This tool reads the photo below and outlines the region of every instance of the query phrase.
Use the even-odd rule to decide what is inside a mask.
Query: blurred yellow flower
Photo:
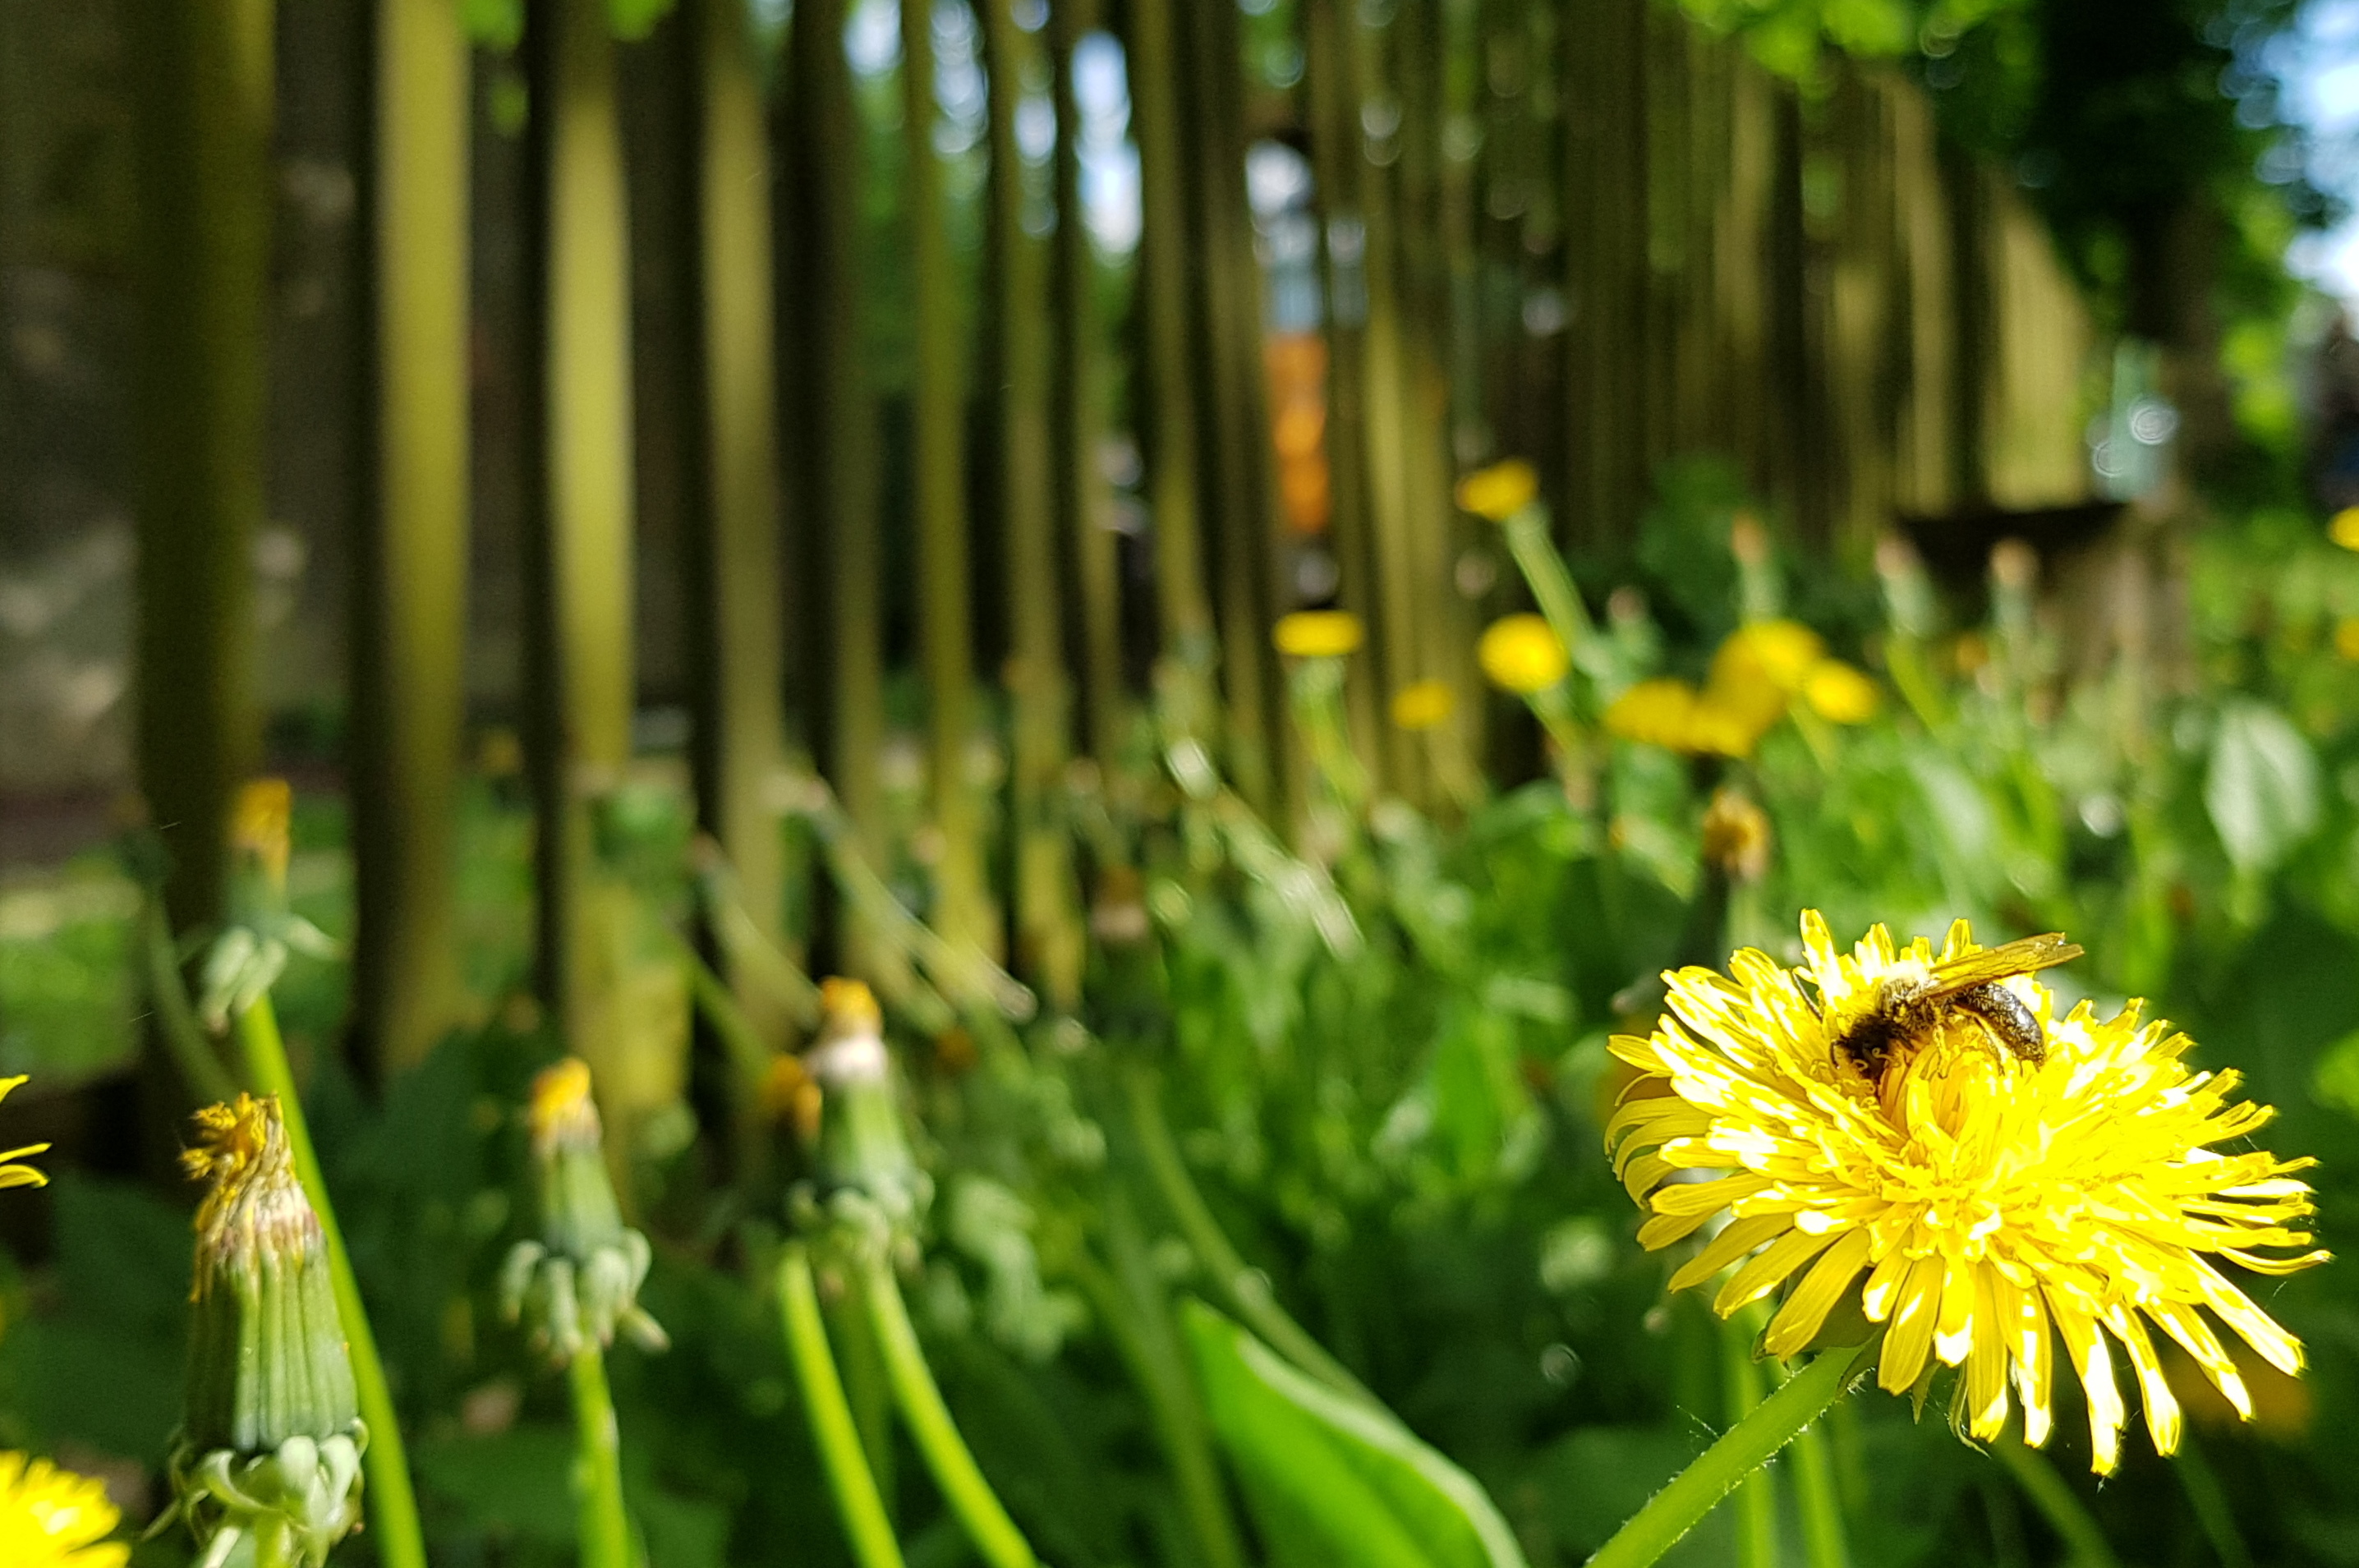
[[[44,1152],[50,1147],[47,1142],[0,1151],[0,1189],[45,1185],[48,1178],[33,1166],[15,1162],[21,1158]],[[0,1100],[27,1081],[24,1075],[0,1079]]]
[[[1496,463],[1462,478],[1454,495],[1461,510],[1502,523],[1529,505],[1537,495],[1537,474],[1531,463],[1518,458]]]
[[[1639,682],[1625,690],[1608,708],[1602,720],[1608,732],[1627,739],[1688,754],[1740,757],[1749,755],[1767,723],[1756,724],[1752,716],[1723,706],[1716,692],[1700,693],[1687,682],[1672,678],[1656,678]]]
[[[2332,642],[2337,654],[2345,660],[2359,661],[2359,616],[2346,616],[2338,620],[2333,632]]]
[[[1723,786],[1712,796],[1701,823],[1704,858],[1735,881],[1758,882],[1767,871],[1773,844],[1772,825],[1762,808],[1741,791]]]
[[[1390,706],[1390,715],[1395,725],[1404,730],[1419,731],[1433,728],[1447,721],[1454,710],[1454,694],[1444,681],[1429,679],[1413,683],[1396,693]]]
[[[1813,712],[1834,724],[1861,724],[1875,714],[1881,698],[1877,687],[1864,672],[1839,659],[1827,659],[1813,667],[1805,677],[1802,694]]]
[[[1544,617],[1526,612],[1501,617],[1484,630],[1477,646],[1478,662],[1486,678],[1501,689],[1529,697],[1555,686],[1566,676],[1570,667],[1568,649]]]
[[[1342,658],[1358,650],[1364,637],[1360,618],[1347,611],[1296,611],[1282,617],[1274,627],[1273,644],[1280,653],[1296,658]]]
[[[19,1453],[0,1453],[0,1563],[10,1568],[121,1568],[129,1561],[129,1545],[104,1542],[119,1523],[120,1510],[109,1500],[103,1484]]]
[[[1672,1246],[1723,1215],[1727,1223],[1670,1278],[1674,1290],[1699,1285],[1736,1265],[1712,1304],[1723,1317],[1784,1290],[1762,1340],[1768,1353],[1788,1357],[1808,1349],[1840,1303],[1855,1299],[1867,1322],[1885,1325],[1878,1381],[1888,1391],[1910,1390],[1933,1363],[1960,1369],[1958,1422],[1979,1442],[1997,1437],[2019,1399],[2026,1442],[2042,1445],[2052,1428],[2058,1339],[2085,1393],[2095,1471],[2114,1470],[2129,1410],[2116,1371],[2125,1354],[2158,1452],[2172,1453],[2183,1422],[2154,1334],[2176,1341],[2238,1413],[2251,1420],[2256,1405],[2215,1323],[2287,1375],[2302,1367],[2302,1346],[2229,1279],[2219,1264],[2277,1277],[2326,1260],[2309,1247],[2310,1187],[2292,1174],[2307,1165],[2250,1146],[2269,1108],[2232,1100],[2236,1073],[2191,1071],[2182,1060],[2192,1042],[2128,1007],[2104,1019],[2085,1001],[2058,1018],[2051,991],[2019,971],[1996,981],[2040,1025],[2046,1046],[2038,1060],[1995,1046],[1974,1013],[1941,1012],[1870,1072],[1835,1042],[1890,996],[1982,951],[1960,920],[1938,952],[1923,938],[1902,947],[1879,925],[1847,953],[1837,949],[1817,912],[1803,913],[1803,963],[1791,970],[1755,949],[1737,952],[1724,975],[1696,966],[1668,975],[1668,1010],[1648,1037],[1614,1036],[1613,1053],[1637,1070],[1604,1134],[1616,1171],[1647,1213],[1638,1238],[1649,1249]]]
[[[2338,511],[2330,522],[2328,532],[2331,540],[2347,550],[2359,551],[2359,506],[2350,506]]]

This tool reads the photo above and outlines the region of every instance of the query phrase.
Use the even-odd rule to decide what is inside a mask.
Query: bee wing
[[[2062,964],[2082,955],[2084,949],[2054,932],[2013,941],[1932,966],[1930,999],[1951,996],[1975,985]]]

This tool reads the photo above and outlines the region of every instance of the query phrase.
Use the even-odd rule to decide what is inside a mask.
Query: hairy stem
[[[1589,1568],[1646,1568],[1662,1556],[1734,1488],[1833,1404],[1871,1362],[1879,1337],[1863,1347],[1825,1352],[1754,1408],[1658,1493],[1589,1560]]]

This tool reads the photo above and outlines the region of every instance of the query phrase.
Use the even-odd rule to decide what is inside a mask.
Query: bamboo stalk
[[[126,58],[133,63],[137,208],[137,485],[136,754],[140,788],[170,856],[164,893],[175,929],[195,929],[221,919],[226,867],[223,855],[232,795],[259,763],[261,737],[252,611],[252,539],[265,506],[266,307],[272,203],[273,15],[272,0],[138,0],[128,7]]]
[[[975,804],[967,779],[967,752],[972,735],[972,633],[968,600],[968,520],[965,493],[964,398],[957,299],[939,163],[934,149],[936,103],[931,0],[901,0],[905,216],[915,289],[914,472],[919,564],[920,658],[927,689],[930,812],[941,844],[935,877],[934,924],[951,941],[996,953]]]
[[[540,987],[571,1048],[595,1064],[610,1062],[600,964],[583,961],[598,934],[589,907],[592,875],[588,796],[613,783],[630,757],[634,694],[630,304],[625,196],[611,36],[598,0],[530,0],[526,39],[533,109],[528,149],[538,208],[530,222],[537,289],[533,364],[538,491],[527,517],[528,763],[536,813]]]
[[[351,782],[357,924],[353,951],[356,1026],[372,1065],[386,1076],[424,1061],[463,1006],[455,939],[455,835],[464,715],[469,511],[469,53],[460,17],[447,0],[378,0],[375,90],[375,505],[365,512],[353,579]]]
[[[686,93],[693,125],[684,141],[695,198],[690,234],[692,304],[689,423],[701,449],[690,459],[686,539],[694,774],[699,821],[721,844],[734,874],[738,906],[767,944],[782,940],[785,857],[779,822],[768,795],[782,757],[782,633],[772,251],[766,193],[771,180],[762,107],[742,0],[693,0],[684,8]],[[740,1006],[767,1040],[783,1040],[791,1027],[773,988],[748,983],[723,953],[723,961]]]
[[[1050,306],[1054,337],[1051,477],[1059,537],[1079,612],[1083,725],[1089,749],[1103,768],[1115,765],[1127,722],[1120,626],[1121,596],[1115,539],[1102,524],[1106,497],[1097,453],[1103,419],[1101,330],[1092,303],[1095,260],[1082,199],[1081,119],[1073,84],[1073,50],[1093,17],[1088,0],[1051,0],[1049,37],[1058,129],[1055,170],[1057,224],[1052,253]]]
[[[1386,777],[1377,664],[1373,647],[1391,633],[1380,621],[1380,575],[1370,532],[1361,334],[1365,320],[1364,276],[1361,269],[1367,234],[1359,212],[1358,112],[1343,6],[1336,0],[1305,0],[1300,11],[1317,211],[1325,245],[1330,353],[1326,445],[1331,475],[1330,541],[1338,565],[1341,605],[1363,617],[1368,634],[1352,660],[1346,697],[1353,739],[1373,789],[1382,790]]]
[[[1200,425],[1210,455],[1202,474],[1212,503],[1228,770],[1241,794],[1266,815],[1276,796],[1277,675],[1268,639],[1276,617],[1271,537],[1277,522],[1265,473],[1269,433],[1261,385],[1258,278],[1252,258],[1245,201],[1237,14],[1232,5],[1185,6],[1178,13],[1181,135],[1193,154],[1186,162],[1195,354],[1192,365]]]
[[[1043,246],[1025,227],[1027,197],[1016,125],[1024,79],[1038,57],[1033,42],[1016,27],[1014,0],[983,0],[984,29],[989,87],[990,221],[996,326],[999,467],[1013,645],[1008,679],[1014,712],[1012,784],[1015,928],[1018,970],[1061,1012],[1078,1005],[1086,942],[1076,903],[1070,841],[1058,810],[1069,753],[1067,715],[1069,702],[1058,579],[1057,518],[1051,492],[1050,370]]]
[[[1175,78],[1179,66],[1170,0],[1132,0],[1128,12],[1129,81],[1141,168],[1142,224],[1138,298],[1145,319],[1144,379],[1147,389],[1150,497],[1162,651],[1200,688],[1209,680],[1215,657],[1214,629],[1204,583],[1199,495],[1199,431],[1189,376],[1184,176]]]

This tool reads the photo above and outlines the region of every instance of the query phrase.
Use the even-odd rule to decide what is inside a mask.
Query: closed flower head
[[[2238,1075],[2188,1067],[2189,1039],[2140,1018],[2137,1003],[2105,1019],[2084,1002],[2059,1018],[2052,994],[2027,969],[2078,950],[2011,964],[2007,949],[1985,957],[1962,920],[1938,952],[1924,939],[1899,948],[1880,925],[1845,953],[1815,912],[1805,913],[1803,964],[1789,970],[1756,950],[1735,953],[1726,975],[1698,967],[1669,975],[1668,1013],[1648,1038],[1616,1037],[1614,1052],[1641,1072],[1608,1123],[1606,1142],[1626,1187],[1648,1212],[1639,1239],[1663,1248],[1716,1223],[1706,1245],[1671,1277],[1674,1289],[1701,1284],[1735,1265],[1712,1303],[1723,1315],[1778,1294],[1763,1347],[1782,1356],[1807,1349],[1846,1300],[1883,1330],[1878,1381],[1892,1392],[1916,1388],[1940,1367],[1958,1368],[1952,1420],[1979,1441],[1996,1437],[2019,1402],[2027,1442],[2043,1443],[2052,1428],[2058,1343],[2086,1393],[2095,1471],[2114,1470],[2128,1413],[2119,1367],[2125,1357],[2158,1453],[2175,1449],[2182,1421],[2153,1337],[2157,1329],[2182,1347],[2232,1406],[2249,1420],[2253,1399],[2223,1341],[2223,1327],[2288,1375],[2302,1367],[2301,1345],[2244,1293],[2220,1265],[2277,1276],[2324,1260],[2309,1247],[2310,1189],[2292,1173],[2310,1163],[2237,1145],[2270,1119],[2268,1108],[2232,1099]],[[1984,985],[1942,1007],[1943,985],[1973,975]]]
[[[184,1420],[170,1457],[175,1514],[190,1526],[207,1566],[232,1561],[249,1540],[261,1561],[317,1565],[360,1521],[360,1460],[367,1442],[321,1224],[296,1174],[277,1101],[244,1096],[197,1113],[197,1140],[181,1157],[190,1176],[209,1184],[197,1215],[190,1334]]]
[[[1538,614],[1509,615],[1492,623],[1482,635],[1477,648],[1478,662],[1487,679],[1505,691],[1528,697],[1550,689],[1563,680],[1570,668],[1569,651],[1549,623]]]
[[[527,1319],[534,1340],[563,1364],[588,1345],[607,1345],[620,1328],[652,1350],[669,1344],[661,1328],[637,1305],[637,1294],[653,1259],[646,1236],[625,1224],[604,1155],[603,1132],[587,1063],[569,1056],[539,1073],[532,1083],[527,1114],[538,1207],[539,1235],[512,1247],[502,1273],[502,1307],[510,1320]]]

